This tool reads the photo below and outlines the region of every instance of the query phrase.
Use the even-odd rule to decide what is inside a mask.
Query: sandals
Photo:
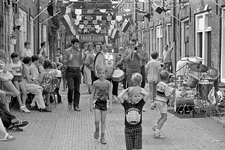
[[[12,131],[22,131],[24,130],[16,126],[12,125],[11,126],[7,128],[7,130]]]
[[[4,142],[9,141],[14,141],[16,138],[12,136],[7,133],[2,140],[1,138],[0,141]]]

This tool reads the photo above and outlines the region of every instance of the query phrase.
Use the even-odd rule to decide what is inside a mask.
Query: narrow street
[[[94,115],[89,110],[89,96],[87,93],[87,87],[81,84],[81,112],[77,112],[72,110],[67,110],[66,91],[60,92],[63,96],[63,104],[58,104],[55,109],[53,103],[51,107],[53,111],[50,113],[41,113],[37,111],[32,111],[31,114],[27,114],[12,110],[12,113],[17,115],[19,118],[28,120],[29,122],[28,126],[24,128],[24,132],[9,132],[16,137],[16,140],[11,142],[0,142],[0,150],[125,150],[124,121],[124,114],[122,106],[116,102],[113,102],[113,109],[112,113],[108,114],[106,125],[107,125],[106,134],[107,144],[105,145],[100,144],[99,141],[95,140],[93,136],[94,130]],[[153,134],[152,127],[159,117],[159,114],[154,110],[150,110],[150,104],[149,102],[143,107],[147,110],[143,114],[143,150],[182,150],[180,149],[189,150],[225,150],[225,129],[220,122],[217,124],[218,119],[210,117],[204,118],[193,118],[186,116],[177,117],[170,113],[168,113],[168,119],[163,129],[162,130],[166,137],[166,139],[154,139]]]

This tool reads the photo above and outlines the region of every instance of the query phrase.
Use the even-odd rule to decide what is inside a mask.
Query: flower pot
[[[10,43],[13,45],[15,45],[17,40],[18,39],[10,39]]]

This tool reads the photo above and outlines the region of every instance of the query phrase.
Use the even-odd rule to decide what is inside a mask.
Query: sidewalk
[[[0,143],[0,150],[125,150],[124,121],[124,111],[122,105],[116,102],[113,102],[113,112],[107,115],[106,128],[106,134],[107,144],[103,145],[93,138],[94,128],[94,115],[89,110],[89,97],[86,86],[81,85],[81,95],[80,106],[82,110],[80,113],[73,110],[68,110],[67,105],[66,92],[62,91],[61,93],[63,97],[63,104],[58,104],[55,109],[52,103],[52,113],[42,113],[37,111],[33,111],[29,114],[27,114],[12,110],[12,113],[17,115],[20,119],[25,119],[29,121],[29,125],[25,127],[23,132],[9,132],[16,137],[16,140],[11,142]],[[143,112],[143,150],[178,150],[182,149],[187,150],[225,150],[225,128],[212,117],[202,118],[180,118],[168,112],[168,119],[162,130],[166,137],[166,139],[162,140],[153,138],[153,134],[152,127],[160,116],[155,110],[150,110],[150,104],[148,101],[145,106],[146,112]]]

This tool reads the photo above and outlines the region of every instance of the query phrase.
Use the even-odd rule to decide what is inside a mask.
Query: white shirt
[[[22,58],[27,57],[32,57],[33,54],[32,53],[30,49],[23,48],[25,49],[21,50],[21,57],[24,57]]]
[[[22,63],[23,62],[19,61],[16,63],[11,62],[10,65],[10,70],[13,70],[14,72],[14,74],[12,75],[17,76],[22,76],[22,70],[23,66],[22,68]]]

